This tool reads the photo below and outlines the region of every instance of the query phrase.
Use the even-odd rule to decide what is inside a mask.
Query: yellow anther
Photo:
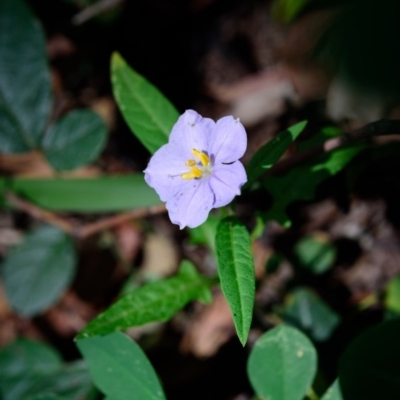
[[[186,161],[185,164],[187,166],[192,167],[196,165],[196,161],[192,159],[190,159]]]
[[[208,166],[210,162],[210,160],[208,156],[203,152],[201,152],[195,149],[192,149],[192,153],[195,157],[199,159],[203,166]]]
[[[203,171],[198,168],[199,167],[193,166],[192,165],[189,172],[181,174],[182,179],[188,180],[190,179],[199,178],[203,175]],[[192,160],[187,160],[190,161]]]

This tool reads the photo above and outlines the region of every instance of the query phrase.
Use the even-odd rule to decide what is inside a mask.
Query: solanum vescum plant
[[[331,2],[322,8],[314,1],[273,0],[125,2],[117,0],[0,0],[0,399],[8,400],[166,400],[182,399],[356,400],[399,399],[400,260],[398,172],[400,147],[394,134],[400,133],[400,121],[396,118],[400,88],[398,52],[400,9],[396,0]]]

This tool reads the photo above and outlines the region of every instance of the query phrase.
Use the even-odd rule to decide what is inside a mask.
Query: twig
[[[154,206],[153,207],[143,208],[136,209],[131,211],[119,214],[106,218],[100,220],[90,224],[84,225],[76,229],[74,234],[79,238],[86,238],[98,232],[115,226],[127,221],[134,219],[142,218],[162,213],[166,211],[164,204],[160,205]]]
[[[77,14],[72,18],[72,23],[75,25],[80,25],[101,13],[111,9],[122,3],[125,0],[102,0],[90,6],[89,6]]]
[[[396,134],[400,134],[400,120],[395,120],[381,119],[381,120],[370,123],[364,126],[359,129],[349,133],[344,133],[343,135],[329,139],[322,144],[314,148],[304,151],[278,163],[266,172],[269,174],[276,174],[284,172],[290,169],[294,166],[310,159],[318,155],[332,151],[347,144],[360,140],[365,140],[371,137]]]
[[[19,197],[12,192],[8,191],[5,195],[6,199],[11,206],[26,213],[35,218],[57,227],[63,231],[79,239],[83,239],[88,237],[103,230],[108,229],[130,220],[145,217],[162,213],[166,211],[164,204],[146,208],[140,208],[127,212],[111,216],[92,223],[76,225],[52,212],[47,211]]]
[[[30,215],[35,218],[48,223],[57,227],[65,232],[69,234],[73,234],[74,228],[72,224],[67,220],[63,218],[52,212],[47,211],[42,209],[31,203],[19,197],[13,193],[7,190],[5,197],[8,203],[12,206]]]

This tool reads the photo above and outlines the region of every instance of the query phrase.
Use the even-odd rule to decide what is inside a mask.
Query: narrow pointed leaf
[[[42,145],[45,155],[50,164],[57,170],[71,170],[85,165],[93,161],[98,157],[106,142],[107,130],[106,126],[102,119],[94,112],[90,110],[76,110],[67,114],[61,119],[51,126],[44,139]]]
[[[169,135],[173,126],[179,118],[179,113],[160,91],[129,66],[119,53],[114,53],[111,60],[111,77],[114,95],[124,118],[133,133],[152,154],[163,145],[167,143]]]
[[[247,368],[250,381],[257,395],[262,399],[275,400],[302,400],[313,381],[316,372],[317,362],[317,355],[314,347],[308,338],[298,330],[285,325],[281,325],[268,331],[259,338],[253,348],[250,354]]]
[[[302,121],[292,126],[281,132],[275,137],[258,150],[249,163],[246,168],[248,181],[246,186],[253,182],[262,175],[265,171],[273,166],[279,159],[287,149],[300,134],[304,129],[308,121]]]
[[[41,25],[27,6],[22,0],[0,0],[0,52],[1,56],[0,73],[0,151],[7,153],[27,151],[38,146],[42,134],[48,121],[51,107],[51,100],[50,77],[45,48],[45,38]]]
[[[97,337],[82,339],[77,342],[78,347],[88,364],[91,375],[96,386],[109,398],[113,400],[164,400],[165,396],[159,381],[151,365],[146,356],[137,344],[122,333],[115,332],[103,337]]]
[[[136,208],[147,207],[161,204],[160,199],[153,189],[148,186],[144,180],[143,174],[132,174],[123,176],[104,176],[95,178],[25,179],[13,179],[7,182],[5,186],[9,188],[14,192],[35,204],[46,209],[58,211],[85,212],[106,212],[128,210]]]
[[[328,389],[322,397],[321,400],[343,400],[343,399],[340,388],[339,380],[337,378]]]
[[[76,266],[76,257],[72,239],[60,230],[50,226],[42,226],[28,234],[22,243],[13,248],[6,257],[3,267],[3,277],[7,298],[14,309],[20,314],[30,316],[38,314],[49,307],[58,300],[73,278]]]
[[[209,291],[210,285],[210,281],[199,274],[197,272],[191,263],[184,261],[178,274],[171,278],[148,284],[125,295],[119,300],[87,325],[86,328],[77,336],[80,338],[97,335],[103,335],[118,330],[122,330],[154,321],[165,321],[171,318],[175,313],[186,305],[190,301],[195,299],[206,300],[210,299]]]
[[[236,217],[228,217],[221,221],[217,227],[216,240],[216,250],[218,262],[218,269],[221,287],[230,308],[238,337],[242,344],[245,345],[251,325],[255,293],[255,285],[254,264],[251,252],[251,246],[250,237],[246,228]]]

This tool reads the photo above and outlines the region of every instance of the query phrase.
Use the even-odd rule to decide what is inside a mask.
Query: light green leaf
[[[172,104],[163,96],[163,94],[143,77],[131,68],[129,66],[119,53],[113,53],[111,61],[111,78],[113,86],[113,93],[126,122],[134,134],[151,153],[153,153],[168,142],[168,138],[172,128],[179,118],[179,114]]]
[[[340,388],[339,380],[337,379],[336,379],[331,386],[330,386],[321,399],[322,400],[343,400],[343,399]]]
[[[294,252],[299,262],[302,267],[310,270],[315,274],[322,274],[331,268],[336,258],[336,249],[324,236],[318,235],[310,236],[305,236],[297,242],[294,248]]]
[[[385,322],[371,328],[364,332],[353,341],[343,354],[339,364],[339,370],[340,388],[344,399],[377,399],[394,400],[399,398],[400,390],[400,365],[399,361],[400,347],[400,319]]]
[[[76,266],[76,257],[73,243],[70,237],[54,227],[42,226],[29,233],[22,243],[13,248],[7,255],[3,265],[3,276],[6,293],[12,307],[20,314],[30,316],[39,314],[57,301],[68,286],[73,278]]]
[[[148,207],[161,204],[160,199],[153,189],[148,186],[145,182],[142,173],[122,176],[105,176],[96,178],[72,179],[14,179],[9,182],[8,186],[13,192],[46,209],[58,211],[85,212],[106,212],[127,210],[144,207]]]
[[[311,386],[316,372],[317,362],[317,355],[314,347],[308,338],[296,329],[283,325],[272,329],[261,336],[256,342],[250,354],[247,368],[250,381],[257,395],[262,399],[275,400],[299,400],[303,399],[307,391]]]
[[[51,105],[50,77],[45,50],[45,38],[40,24],[22,0],[0,0],[0,52],[1,56],[0,73],[0,152],[8,153],[28,151],[38,145],[49,117]]]
[[[94,112],[90,110],[76,110],[69,113],[50,127],[44,138],[42,145],[45,155],[50,164],[57,170],[72,170],[87,164],[95,160],[98,156],[105,145],[107,134],[107,129],[105,124],[101,118]]]
[[[311,0],[275,0],[272,9],[274,17],[285,23],[289,23],[293,22],[300,13]]]
[[[265,171],[273,166],[279,159],[287,149],[305,128],[307,121],[302,121],[292,126],[281,132],[257,151],[250,161],[246,168],[247,176],[248,180],[246,186],[258,179]]]
[[[122,333],[116,332],[103,337],[97,337],[82,339],[77,342],[78,347],[88,364],[90,372],[96,386],[108,397],[114,400],[154,400],[166,399],[159,381],[150,363],[144,353],[137,344]]]
[[[175,313],[186,305],[190,301],[196,299],[207,301],[211,300],[210,289],[210,281],[198,273],[192,264],[184,260],[177,275],[171,278],[156,282],[150,283],[125,295],[118,301],[88,324],[84,330],[79,333],[78,338],[82,338],[97,335],[103,335],[118,330],[123,330],[133,326],[137,326],[154,321],[165,321],[171,318]]]
[[[321,156],[307,163],[291,169],[287,174],[280,176],[270,176],[265,179],[264,184],[265,188],[270,192],[273,197],[273,205],[263,217],[264,221],[274,220],[286,227],[290,226],[291,222],[286,213],[286,209],[289,204],[295,201],[313,199],[315,190],[318,184],[327,178],[334,175],[344,168],[364,147],[363,145],[356,145],[351,147],[341,148]]]
[[[300,288],[293,291],[288,297],[284,308],[282,311],[283,317],[286,322],[296,326],[306,332],[316,341],[323,341],[329,338],[340,322],[340,316],[334,311],[324,302],[312,292],[305,288]]]
[[[235,217],[229,217],[222,220],[217,227],[216,240],[216,250],[218,262],[218,269],[221,287],[230,308],[238,337],[242,344],[245,345],[251,325],[255,293],[255,285],[254,264],[251,252],[251,245],[249,233],[244,225]]]
[[[394,312],[398,314],[400,314],[400,275],[397,276],[390,280],[386,288],[385,303],[385,307],[389,310]]]

